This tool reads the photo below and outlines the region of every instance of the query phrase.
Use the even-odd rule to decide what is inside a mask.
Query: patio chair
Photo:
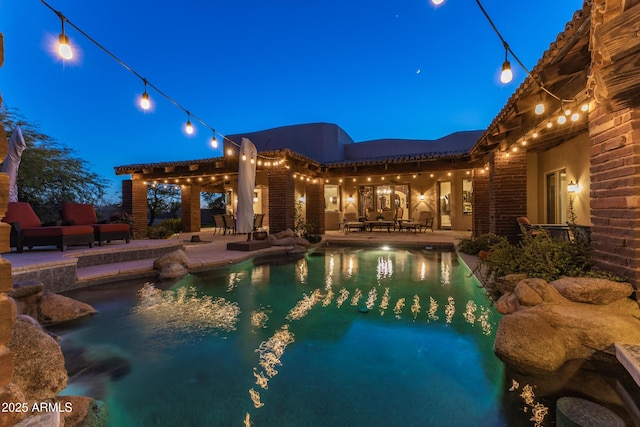
[[[95,241],[97,241],[100,247],[105,240],[108,243],[114,240],[124,240],[126,244],[130,243],[131,233],[130,225],[123,223],[108,223],[105,221],[98,221],[94,207],[90,204],[85,204],[66,202],[62,208],[62,216],[64,221],[70,224],[77,225],[84,225],[91,226],[94,232]]]
[[[523,233],[527,233],[533,237],[539,236],[540,232],[539,228],[535,227],[526,216],[520,216],[516,218],[516,221]]]
[[[225,224],[223,215],[219,214],[217,215],[213,215],[212,217],[214,221],[214,236],[218,231],[222,232],[226,231],[225,228]]]
[[[93,227],[85,225],[66,225],[44,226],[28,202],[10,202],[5,217],[1,220],[11,225],[10,240],[10,246],[16,248],[17,253],[22,253],[25,246],[31,249],[35,246],[55,246],[63,252],[66,246],[77,244],[86,244],[91,248],[94,241],[94,232]]]
[[[253,231],[262,231],[263,226],[263,222],[265,214],[255,214],[254,217],[254,222]]]
[[[433,232],[434,231],[433,227],[434,217],[433,213],[429,211],[420,211],[418,219],[414,221],[408,221],[403,223],[403,228],[408,230],[412,229],[416,232],[422,232],[422,228],[429,229]]]
[[[345,234],[349,232],[353,229],[357,230],[364,231],[365,223],[361,221],[359,221],[355,213],[350,212],[344,214],[343,227]]]
[[[226,236],[227,232],[235,234],[236,232],[236,225],[235,218],[231,215],[223,215],[224,227],[224,233],[222,233]]]

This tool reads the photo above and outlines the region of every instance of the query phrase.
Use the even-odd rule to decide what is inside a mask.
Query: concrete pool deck
[[[129,244],[119,241],[91,248],[84,246],[71,246],[62,252],[53,247],[37,247],[32,250],[27,249],[22,253],[11,252],[1,255],[12,264],[12,276],[14,283],[29,280],[37,280],[43,282],[47,291],[56,292],[103,283],[145,277],[155,277],[156,273],[153,269],[153,261],[163,254],[184,248],[189,260],[189,271],[194,272],[204,271],[229,264],[234,264],[259,255],[272,254],[285,254],[292,248],[288,247],[273,247],[249,252],[243,251],[227,250],[227,243],[246,241],[246,235],[223,235],[206,228],[196,233],[181,233],[169,239],[157,240],[140,239],[132,240]],[[450,249],[459,239],[470,236],[470,232],[463,232],[446,230],[426,231],[422,233],[377,230],[370,232],[356,232],[328,231],[323,237],[323,243],[330,245],[369,246],[386,245],[392,247],[424,247]],[[190,242],[193,235],[199,236],[200,242]]]

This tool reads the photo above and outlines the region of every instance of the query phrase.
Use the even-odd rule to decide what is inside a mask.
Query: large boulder
[[[566,298],[572,301],[577,302],[602,305],[609,304],[618,300],[627,298],[632,295],[634,290],[631,284],[611,281],[606,279],[582,277],[563,277],[549,283]]]
[[[176,262],[172,262],[163,265],[159,274],[159,279],[173,279],[182,277],[188,274],[188,270],[181,264]]]
[[[504,361],[525,372],[555,371],[567,361],[574,359],[588,359],[599,351],[610,350],[614,342],[640,343],[640,310],[637,303],[627,298],[616,300],[609,304],[587,304],[570,301],[565,298],[552,286],[540,279],[527,279],[519,282],[513,293],[504,295],[498,302],[497,307],[504,315],[499,324],[494,345],[495,352]]]
[[[154,261],[153,268],[157,270],[161,270],[165,265],[170,264],[179,264],[183,266],[183,267],[187,267],[189,263],[189,260],[184,250],[181,249],[168,253],[160,257]]]
[[[15,323],[12,337],[7,346],[13,354],[14,364],[12,382],[21,388],[25,395],[26,400],[42,401],[54,397],[65,387],[68,379],[64,364],[64,358],[60,347],[56,340],[31,323],[18,319]]]
[[[104,402],[89,397],[79,396],[59,396],[55,400],[60,403],[61,409],[70,408],[72,411],[66,411],[61,414],[64,419],[64,427],[99,427],[106,426],[108,411]]]
[[[14,299],[18,310],[18,314],[25,314],[33,317],[37,317],[38,309],[38,305],[43,294],[44,286],[42,282],[37,280],[28,280],[15,283],[14,284],[13,290],[6,294]]]
[[[61,323],[73,320],[90,315],[95,314],[96,310],[88,304],[57,294],[45,294],[41,297],[40,301],[37,320],[44,325],[49,325]]]

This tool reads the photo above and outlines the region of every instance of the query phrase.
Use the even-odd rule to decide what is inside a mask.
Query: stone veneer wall
[[[624,277],[632,283],[637,290],[640,285],[640,108],[624,108],[615,110],[608,107],[609,88],[597,77],[600,70],[615,63],[614,59],[607,59],[602,53],[608,50],[605,39],[591,36],[592,75],[596,76],[590,82],[594,92],[596,105],[589,115],[589,134],[591,147],[590,192],[592,255],[592,262],[595,267],[609,271]],[[620,0],[594,1],[591,20],[591,35],[596,34],[599,26],[619,17],[628,7],[640,7],[634,2],[628,2]],[[625,56],[615,60],[626,60]]]
[[[147,202],[147,186],[142,179],[138,179],[134,176],[134,180],[122,180],[122,191],[123,209],[127,212],[132,215],[134,221],[133,234],[133,238],[147,238],[147,232],[148,211]]]
[[[474,169],[473,174],[473,180],[472,184],[473,190],[473,197],[472,204],[473,208],[472,215],[472,235],[476,237],[482,234],[488,233],[490,228],[490,222],[489,209],[490,211],[489,174],[483,169]]]
[[[7,401],[9,395],[7,387],[11,382],[13,370],[13,357],[6,345],[11,339],[13,327],[16,317],[16,308],[13,302],[6,296],[5,292],[12,290],[12,284],[11,265],[7,260],[0,257],[0,403]],[[0,218],[4,217],[8,204],[9,180],[5,173],[0,173]],[[10,226],[0,221],[0,253],[10,252],[9,238],[10,232]],[[0,162],[6,157],[8,150],[8,142],[4,127],[0,125]],[[12,414],[0,410],[0,427],[12,426]],[[4,63],[4,43],[3,34],[0,32],[0,68]],[[0,93],[0,107],[2,104],[2,98]]]
[[[305,189],[307,206],[306,207],[306,219],[307,223],[314,225],[313,234],[325,234],[325,209],[324,186],[324,181],[319,179],[314,183],[307,183]]]
[[[274,168],[269,171],[268,179],[269,195],[269,206],[268,210],[269,216],[269,229],[270,233],[275,233],[288,229],[294,229],[295,217],[295,200],[294,202],[295,186],[294,179],[291,171],[284,168]]]
[[[489,197],[489,209],[490,225],[489,232],[505,236],[512,242],[516,242],[521,232],[516,221],[517,216],[526,216],[527,212],[526,169],[526,154],[524,149],[515,153],[511,152],[494,152],[490,160]]]
[[[196,184],[184,185],[181,188],[182,224],[182,231],[187,232],[199,232],[201,225],[201,217],[200,202],[201,186]]]

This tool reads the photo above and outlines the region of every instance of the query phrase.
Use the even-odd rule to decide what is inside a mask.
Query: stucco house
[[[130,174],[132,179],[123,183],[124,203],[141,225],[146,223],[146,186],[155,183],[182,185],[183,225],[188,232],[200,227],[199,195],[201,191],[227,192],[233,210],[234,181],[241,156],[236,147],[242,137],[250,138],[261,154],[256,181],[255,211],[267,214],[266,223],[275,232],[293,226],[296,202],[303,202],[306,221],[315,224],[319,232],[336,228],[347,211],[362,216],[371,211],[390,209],[400,218],[414,218],[425,209],[434,213],[436,228],[472,231],[474,235],[490,232],[514,238],[520,233],[515,218],[526,215],[533,223],[566,224],[571,204],[578,223],[590,227],[593,261],[597,267],[621,275],[637,286],[640,278],[640,67],[634,59],[640,50],[640,39],[635,36],[640,26],[639,0],[586,0],[485,131],[458,132],[433,141],[385,140],[355,142],[337,125],[321,123],[290,126],[226,137],[224,157],[191,161],[119,166],[115,168],[117,175]],[[540,101],[545,104],[544,113],[535,108]],[[142,227],[135,232],[141,236],[146,232]]]

